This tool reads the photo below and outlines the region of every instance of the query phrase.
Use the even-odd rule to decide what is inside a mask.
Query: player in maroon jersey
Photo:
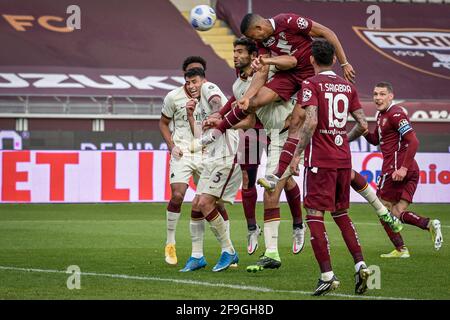
[[[335,33],[328,28],[310,19],[291,13],[277,15],[270,19],[266,19],[256,14],[246,14],[241,23],[241,32],[258,43],[260,56],[254,64],[257,71],[248,92],[237,103],[239,108],[225,117],[215,133],[206,136],[202,139],[202,143],[206,144],[211,142],[218,136],[246,117],[246,115],[280,98],[286,101],[300,89],[303,80],[314,75],[314,70],[309,60],[311,53],[311,47],[312,37],[323,37],[333,44],[336,49],[336,55],[343,69],[344,77],[353,83],[355,77],[355,72],[347,60],[345,53]],[[298,142],[298,134],[301,121],[300,116],[300,106],[296,106],[292,115],[288,138],[281,153],[279,163],[275,173],[268,175],[268,183],[262,185],[269,191],[274,189],[276,183],[289,165]],[[271,80],[267,82],[270,64],[280,69]],[[287,67],[281,64],[277,58],[281,56],[288,56],[292,61],[291,65]]]
[[[362,294],[367,290],[367,282],[370,272],[364,261],[362,251],[356,230],[347,212],[349,207],[351,172],[351,155],[346,128],[348,113],[352,114],[357,123],[356,129],[360,135],[367,130],[367,122],[361,107],[356,90],[353,85],[337,75],[331,70],[335,59],[335,50],[332,44],[325,40],[315,40],[312,45],[311,63],[314,67],[316,75],[303,81],[301,106],[307,111],[305,121],[300,130],[300,139],[290,166],[291,172],[298,172],[298,166],[302,152],[304,151],[304,206],[307,212],[306,220],[311,232],[311,244],[316,258],[320,266],[321,274],[317,287],[313,295],[323,295],[336,288],[341,284],[332,271],[328,240],[324,223],[324,211],[330,211],[333,218],[340,229],[348,249],[352,255],[355,263],[355,293]]]
[[[414,158],[418,148],[419,142],[412,127],[404,108],[393,103],[394,96],[392,84],[385,82],[380,82],[374,87],[373,98],[379,112],[377,116],[377,125],[373,133],[366,132],[365,137],[369,143],[380,146],[383,157],[382,173],[378,185],[377,194],[385,206],[389,208],[393,214],[399,218],[403,223],[410,224],[431,232],[435,250],[439,250],[442,245],[443,239],[439,220],[422,217],[413,212],[407,210],[410,203],[412,203],[414,194],[419,180],[419,168],[417,163]]]

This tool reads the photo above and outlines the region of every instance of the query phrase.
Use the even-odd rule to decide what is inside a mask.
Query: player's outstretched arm
[[[294,56],[284,55],[279,55],[281,56],[271,57],[265,58],[261,56],[258,59],[262,65],[273,65],[279,70],[288,70],[294,68],[297,64],[297,60]]]
[[[366,132],[368,132],[368,125],[365,114],[364,115],[363,109],[357,109],[351,113],[356,122],[355,126],[352,128],[348,135],[349,142],[350,141],[352,141],[356,139]]]
[[[342,46],[336,34],[330,29],[314,21],[313,22],[312,27],[309,35],[313,37],[322,37],[329,41],[336,49],[336,55],[338,60],[340,64],[343,69],[343,72],[345,79],[353,83],[355,82],[356,74],[352,66],[348,61],[346,55]]]

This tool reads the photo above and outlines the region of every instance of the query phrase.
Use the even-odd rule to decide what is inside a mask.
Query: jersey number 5
[[[216,177],[217,178],[213,180],[214,183],[218,183],[221,179],[222,174],[223,175],[221,172],[217,172]]]
[[[349,101],[347,96],[341,93],[335,95],[329,92],[324,94],[326,99],[327,99],[328,103],[329,127],[332,128],[336,127],[338,128],[342,128],[346,125],[348,114]],[[339,112],[339,105],[341,101],[344,109]]]

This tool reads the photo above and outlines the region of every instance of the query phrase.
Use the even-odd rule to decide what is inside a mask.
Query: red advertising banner
[[[78,203],[101,202],[167,202],[170,198],[170,189],[168,176],[169,156],[166,151],[1,151],[0,156],[0,202],[5,203]],[[414,198],[414,202],[445,203],[450,202],[450,153],[420,153],[415,156],[421,169],[419,185]],[[373,189],[380,173],[382,158],[381,153],[353,153],[353,168],[365,176]],[[186,195],[186,201],[191,201],[195,194],[195,184],[191,180]],[[365,202],[362,198],[352,190],[351,202]],[[258,175],[264,175],[266,156],[264,153]],[[263,190],[258,187],[258,200],[262,201]],[[302,177],[296,177],[297,181],[302,185]],[[241,200],[240,192],[236,196],[237,201]],[[286,200],[283,194],[282,201]]]

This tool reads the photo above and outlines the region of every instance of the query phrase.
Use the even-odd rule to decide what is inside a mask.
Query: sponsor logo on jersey
[[[208,86],[209,91],[210,90],[215,89],[215,86],[213,85],[209,85],[211,86]]]
[[[337,146],[341,146],[343,144],[343,140],[342,136],[338,135],[336,136],[334,141]]]
[[[376,30],[360,27],[353,27],[353,29],[362,40],[366,44],[387,58],[421,73],[450,80],[450,30],[446,29],[407,28],[397,29],[380,29]]]
[[[308,21],[304,18],[301,17],[297,19],[297,24],[299,29],[307,29],[309,25]]]
[[[309,101],[312,96],[312,94],[311,90],[307,89],[304,89],[303,92],[303,96],[302,101],[305,102]]]

